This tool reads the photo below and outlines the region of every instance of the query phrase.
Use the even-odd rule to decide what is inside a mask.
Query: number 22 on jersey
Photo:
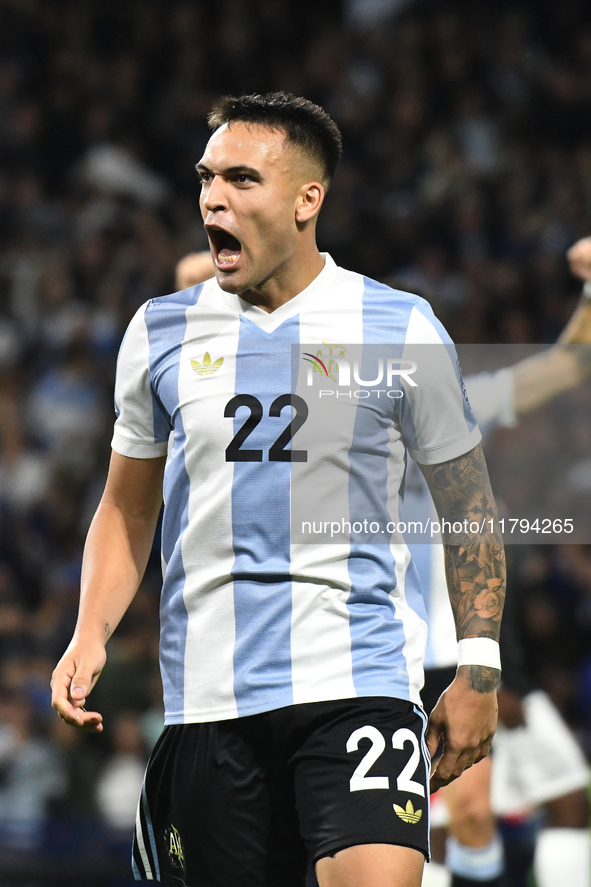
[[[240,407],[247,407],[250,411],[250,415],[239,429],[226,449],[226,462],[263,462],[263,450],[242,448],[242,445],[260,422],[263,417],[263,406],[256,396],[248,394],[241,394],[233,397],[226,405],[224,412],[225,418],[233,418]],[[285,394],[276,398],[269,407],[270,418],[279,418],[284,407],[289,406],[295,408],[295,416],[270,447],[268,457],[268,461],[307,462],[307,452],[303,450],[285,449],[295,433],[301,428],[308,416],[308,406],[302,398],[294,394]]]

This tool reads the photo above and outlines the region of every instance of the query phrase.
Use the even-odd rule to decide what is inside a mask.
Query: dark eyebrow
[[[225,176],[243,174],[249,175],[260,180],[261,174],[257,169],[243,165],[236,166],[227,168],[222,171]],[[198,172],[202,172],[212,174],[212,172],[208,167],[201,163],[197,163],[195,168]]]

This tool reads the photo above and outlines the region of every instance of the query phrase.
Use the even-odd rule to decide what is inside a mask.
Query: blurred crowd
[[[458,342],[553,342],[575,306],[580,286],[567,272],[565,249],[591,230],[591,9],[576,0],[525,2],[430,0],[110,0],[0,0],[0,846],[23,849],[42,845],[48,822],[102,822],[114,841],[131,827],[144,760],[162,725],[157,653],[160,568],[156,545],[138,597],[109,646],[109,661],[91,702],[106,717],[103,737],[83,736],[62,724],[49,707],[49,677],[71,635],[76,613],[83,540],[104,484],[113,418],[112,391],[118,346],[131,316],[145,300],[174,290],[174,265],[186,252],[206,247],[198,209],[199,188],[194,168],[207,140],[206,114],[219,94],[284,89],[318,101],[333,115],[344,133],[344,158],[319,226],[319,242],[340,264],[426,296]],[[591,751],[591,549],[564,546],[511,551],[512,592],[520,596],[522,632],[533,671]]]

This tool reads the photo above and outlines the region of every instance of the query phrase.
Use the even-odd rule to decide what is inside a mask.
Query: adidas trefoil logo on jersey
[[[195,372],[202,376],[209,376],[214,374],[222,365],[224,361],[223,356],[212,362],[209,352],[206,352],[203,358],[203,363],[192,359],[191,362],[192,367]]]
[[[418,823],[422,815],[422,809],[415,810],[411,800],[409,799],[405,809],[396,804],[392,804],[397,815],[404,821],[411,824],[415,824]]]

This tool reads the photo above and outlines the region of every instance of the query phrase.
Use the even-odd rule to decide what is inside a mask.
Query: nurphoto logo
[[[375,392],[379,398],[380,393],[386,393],[392,400],[403,397],[403,391],[391,387],[395,382],[404,381],[409,387],[418,387],[418,383],[412,378],[417,369],[417,363],[412,360],[390,357],[371,360],[367,355],[371,353],[366,349],[365,362],[372,365],[371,370],[365,365],[362,373],[370,374],[373,378],[362,378],[361,360],[357,358],[350,359],[346,356],[347,348],[342,345],[333,345],[323,342],[321,347],[314,353],[306,351],[300,356],[307,363],[306,386],[313,387],[315,376],[322,382],[329,378],[340,388],[350,388],[354,385],[363,386],[352,393],[357,399],[371,397],[370,389],[375,389],[384,382],[386,387]],[[351,397],[351,392],[343,392],[325,389],[321,389],[318,397],[336,396],[337,398],[343,396]]]

